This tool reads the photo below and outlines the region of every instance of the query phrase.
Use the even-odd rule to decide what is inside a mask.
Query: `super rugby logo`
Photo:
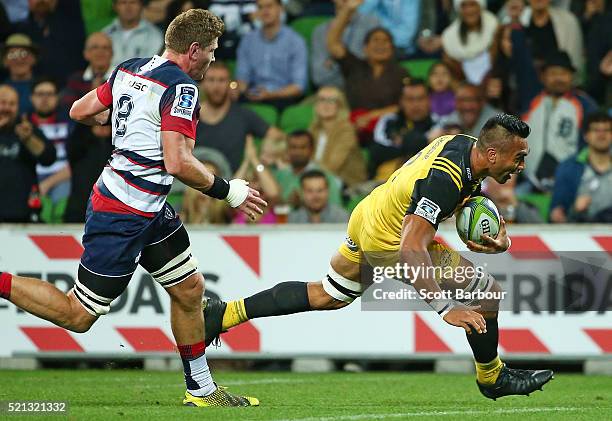
[[[416,206],[414,214],[420,216],[424,218],[433,224],[435,224],[438,216],[441,210],[437,204],[431,200],[424,197],[419,200]]]
[[[180,84],[176,86],[175,97],[170,115],[190,120],[192,120],[193,114],[197,101],[197,90],[194,85],[186,84]]]

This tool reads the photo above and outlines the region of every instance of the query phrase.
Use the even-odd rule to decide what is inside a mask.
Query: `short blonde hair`
[[[220,37],[224,30],[224,24],[222,20],[208,10],[200,9],[191,9],[180,14],[172,20],[166,31],[165,38],[165,44],[166,48],[180,54],[185,54],[192,43],[196,42],[200,44],[202,48],[207,47],[213,43],[214,39]]]

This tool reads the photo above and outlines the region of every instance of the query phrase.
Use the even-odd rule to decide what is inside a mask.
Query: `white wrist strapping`
[[[249,189],[248,184],[245,180],[239,179],[233,179],[229,181],[229,191],[227,197],[225,199],[232,208],[236,208],[240,206],[246,199],[248,195]]]
[[[453,300],[445,299],[434,299],[428,303],[442,318],[452,309],[457,305]]]

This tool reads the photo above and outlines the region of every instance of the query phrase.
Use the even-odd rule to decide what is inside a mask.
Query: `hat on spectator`
[[[463,2],[468,0],[454,0],[454,6],[455,10],[459,10]],[[480,5],[481,9],[486,9],[486,0],[473,0],[471,1],[475,1]]]
[[[30,50],[33,54],[37,54],[38,48],[32,41],[30,37],[24,34],[16,33],[9,36],[6,41],[2,46],[0,54],[3,57],[10,48],[22,48]]]
[[[573,65],[569,56],[565,51],[558,50],[551,53],[545,58],[543,67],[544,69],[548,67],[555,66],[562,67],[575,73],[576,69]]]

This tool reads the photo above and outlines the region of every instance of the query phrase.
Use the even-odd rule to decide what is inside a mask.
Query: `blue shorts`
[[[197,271],[197,263],[191,254],[189,237],[177,213],[168,203],[152,218],[129,213],[94,211],[90,197],[86,214],[86,222],[82,242],[84,249],[79,266],[78,275],[74,290],[76,296],[90,313],[97,316],[108,313],[111,301],[118,297],[125,289],[139,264],[151,274],[157,282],[166,288],[176,285]]]

